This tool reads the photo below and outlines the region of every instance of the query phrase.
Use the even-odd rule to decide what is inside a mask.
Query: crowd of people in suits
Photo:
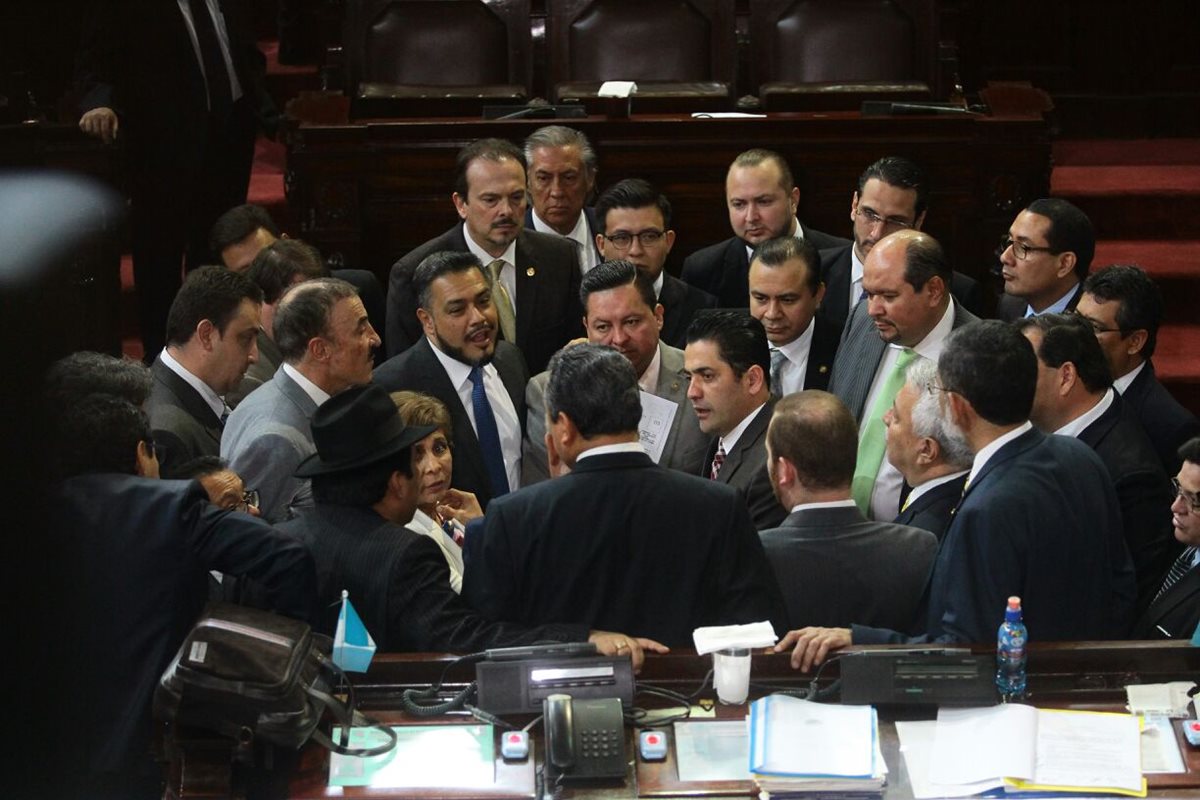
[[[118,793],[156,785],[146,739],[152,685],[209,596],[300,616],[331,635],[344,590],[382,650],[467,652],[535,641],[590,641],[639,665],[648,653],[688,645],[697,626],[770,621],[796,666],[806,670],[849,643],[990,640],[1009,595],[1020,594],[1030,635],[1040,640],[1191,636],[1200,620],[1200,423],[1156,381],[1151,361],[1164,307],[1154,282],[1136,265],[1090,269],[1096,236],[1085,214],[1064,200],[1039,199],[1017,214],[999,258],[1006,291],[992,320],[983,286],[955,270],[926,226],[930,185],[918,164],[887,156],[866,167],[850,196],[850,239],[823,234],[799,223],[799,189],[781,155],[752,149],[732,161],[724,189],[733,236],[687,256],[679,279],[664,270],[675,241],[669,199],[644,180],[624,179],[595,196],[597,156],[581,132],[548,125],[519,147],[497,138],[472,142],[459,153],[451,198],[460,223],[395,261],[384,292],[371,272],[328,269],[313,247],[284,235],[260,208],[238,205],[211,228],[212,265],[190,270],[166,311],[162,349],[146,350],[151,366],[83,352],[55,363],[46,380],[56,535],[77,543],[70,584],[79,597],[78,647],[125,641],[103,682],[114,703],[91,704],[75,754]]]

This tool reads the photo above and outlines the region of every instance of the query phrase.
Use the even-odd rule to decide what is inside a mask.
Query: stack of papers
[[[882,793],[887,771],[879,745],[877,716],[874,707],[825,705],[782,695],[772,695],[752,703],[749,720],[750,732],[749,768],[764,797],[812,796],[816,794],[859,795],[878,795]]]
[[[960,797],[981,794],[1061,793],[1112,794],[1145,797],[1146,783],[1141,770],[1140,719],[1127,714],[1041,709],[1019,704],[1006,704],[988,708],[968,709],[940,709],[937,722],[896,722],[897,730],[915,798]]]

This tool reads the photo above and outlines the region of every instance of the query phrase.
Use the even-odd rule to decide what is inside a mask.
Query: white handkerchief
[[[769,621],[764,621],[748,624],[697,628],[693,633],[695,649],[701,655],[727,648],[760,648],[774,645],[778,639]]]
[[[628,97],[635,93],[637,89],[637,84],[632,81],[623,81],[612,80],[603,82],[598,91],[596,96],[603,97],[616,97],[621,98]]]

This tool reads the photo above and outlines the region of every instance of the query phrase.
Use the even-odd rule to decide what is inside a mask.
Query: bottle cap
[[[1020,609],[1021,605],[1020,597],[1016,596],[1009,596],[1007,604],[1009,609]]]

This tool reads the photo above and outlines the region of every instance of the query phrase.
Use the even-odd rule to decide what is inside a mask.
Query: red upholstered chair
[[[343,54],[353,117],[480,114],[484,104],[523,102],[529,98],[531,73],[531,39],[528,0],[348,0],[343,35]]]
[[[681,111],[732,109],[736,58],[734,0],[550,0],[546,36],[549,59],[549,85],[557,100],[585,100],[590,108],[599,105],[592,101],[601,83],[607,80],[633,80],[639,85],[632,104],[634,111]]]
[[[750,0],[750,36],[754,77],[765,111],[857,109],[863,100],[930,100],[936,65],[935,9],[932,0]]]

